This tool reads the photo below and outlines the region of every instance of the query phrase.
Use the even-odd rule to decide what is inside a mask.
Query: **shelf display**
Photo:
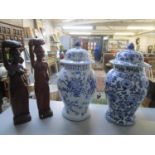
[[[14,40],[19,41],[22,45],[21,49],[22,48],[24,47],[24,39],[23,41],[24,36],[24,32],[23,27],[13,25],[4,23],[2,22],[0,22],[0,62],[2,62],[2,58],[1,54],[2,56],[1,52],[2,54],[2,49],[1,47],[2,41],[7,40]]]
[[[57,56],[56,58],[57,53],[54,51],[47,51],[48,60],[46,61],[48,61],[48,65],[52,65],[56,63],[57,61]]]
[[[150,79],[151,81],[151,79],[154,80],[155,76],[155,54],[144,54],[144,61],[149,64],[151,65],[151,73],[148,74],[148,76]],[[152,75],[149,75],[150,74]]]
[[[28,27],[24,27],[24,38],[30,38],[34,37],[34,30],[32,28]]]
[[[126,48],[128,44],[128,40],[109,40],[108,43],[108,51],[117,51],[126,49]]]

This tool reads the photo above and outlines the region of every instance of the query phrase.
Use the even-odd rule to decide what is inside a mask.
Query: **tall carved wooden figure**
[[[44,50],[41,45],[45,44],[44,40],[40,39],[31,39],[29,42],[29,48],[31,60],[31,64],[34,69],[35,88],[35,92],[36,96],[38,109],[39,111],[39,115],[40,119],[45,119],[43,118],[51,117],[53,114],[52,110],[50,108],[50,98],[49,93],[50,95],[48,81],[49,81],[48,70],[48,64],[43,60],[45,51]],[[34,54],[35,52],[36,58],[38,60],[34,60]]]
[[[10,100],[14,117],[14,124],[16,125],[20,124],[25,123],[31,120],[31,117],[29,111],[29,101],[28,96],[29,98],[27,86],[28,85],[26,75],[26,70],[22,67],[23,60],[20,56],[20,51],[17,49],[22,46],[21,45],[19,42],[10,40],[7,40],[2,42],[2,48],[3,60],[5,68],[7,69],[10,82]],[[9,48],[9,51],[11,58],[10,60],[7,59],[6,54],[6,48]]]

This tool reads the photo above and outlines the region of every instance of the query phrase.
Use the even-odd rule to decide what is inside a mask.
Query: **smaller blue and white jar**
[[[108,108],[106,115],[107,120],[118,125],[126,126],[133,125],[135,121],[135,113],[137,109],[145,97],[147,93],[147,89],[149,84],[146,76],[144,70],[145,65],[143,56],[141,53],[134,51],[134,46],[131,42],[129,45],[127,50],[117,53],[116,58],[110,62],[113,64],[114,68],[109,71],[106,77],[105,84],[105,91],[107,96]]]
[[[90,116],[89,109],[89,104],[92,97],[95,91],[96,85],[96,79],[94,75],[92,68],[91,70],[91,65],[93,62],[89,59],[88,55],[88,51],[84,50],[78,46],[75,48],[71,49],[66,52],[65,57],[64,59],[60,61],[60,62],[63,66],[58,75],[57,85],[58,87],[59,92],[63,102],[64,102],[63,116],[68,119],[74,121],[81,121],[86,119]]]

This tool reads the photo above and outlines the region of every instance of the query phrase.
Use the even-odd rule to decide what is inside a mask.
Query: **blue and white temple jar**
[[[63,116],[68,119],[74,121],[81,121],[86,119],[90,116],[89,109],[89,105],[91,98],[93,95],[95,91],[96,85],[96,79],[94,75],[93,71],[91,68],[92,60],[91,62],[88,56],[88,51],[87,51],[83,49],[78,46],[78,47],[68,50],[65,55],[65,58],[62,60],[60,62],[63,66],[58,75],[58,78],[57,83],[60,94],[61,97],[64,103]]]
[[[149,84],[144,71],[145,63],[144,64],[144,59],[141,53],[134,51],[134,46],[131,42],[129,45],[127,50],[117,53],[116,58],[110,61],[113,64],[114,68],[109,71],[106,77],[105,84],[105,91],[107,96],[108,108],[108,109],[106,113],[106,119],[109,121],[118,125],[126,126],[133,125],[134,123],[135,117],[135,113],[140,104],[143,100],[145,97],[147,93],[147,89]]]

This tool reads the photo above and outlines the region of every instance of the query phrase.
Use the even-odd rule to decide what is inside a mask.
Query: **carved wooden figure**
[[[35,82],[34,87],[35,85],[35,91],[37,102],[38,109],[39,111],[39,115],[40,119],[45,119],[43,118],[51,117],[53,114],[52,110],[50,108],[50,94],[48,82],[49,81],[48,70],[48,64],[43,60],[45,51],[44,50],[41,45],[45,44],[44,40],[40,39],[31,39],[29,42],[29,48],[31,60],[31,64],[34,69],[34,76]],[[34,52],[36,56],[36,60],[34,60]]]
[[[20,52],[18,48],[22,46],[21,45],[19,42],[11,40],[6,40],[2,42],[2,49],[3,59],[4,65],[8,72],[10,86],[10,101],[12,109],[14,116],[13,120],[15,125],[25,123],[31,120],[31,117],[29,111],[29,101],[28,96],[29,98],[27,86],[28,85],[26,75],[26,70],[22,67],[23,60],[20,56]],[[7,59],[6,54],[6,48],[9,48],[9,51],[11,58],[10,60]]]

